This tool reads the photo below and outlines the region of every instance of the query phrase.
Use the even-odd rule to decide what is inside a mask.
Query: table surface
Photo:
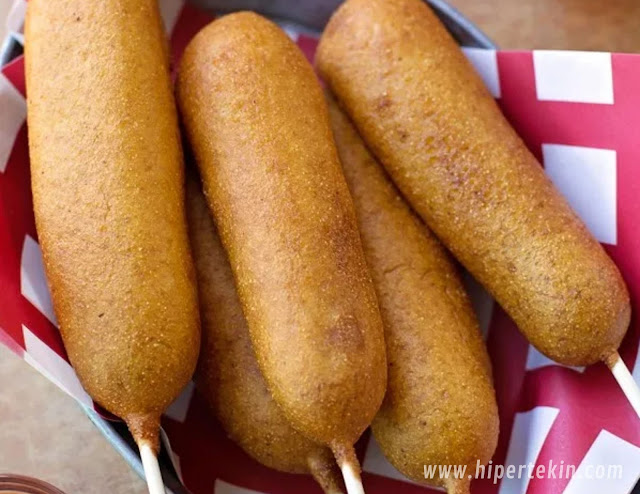
[[[2,385],[0,396],[0,473],[9,472],[37,477],[52,483],[70,494],[90,492],[97,494],[118,493],[143,494],[146,490],[143,481],[139,479],[88,420],[80,407],[70,398],[21,360],[0,346],[0,381]],[[451,3],[488,34],[500,47],[529,49],[534,48],[640,52],[640,2],[636,0],[613,0],[607,3],[600,0],[450,0]],[[6,16],[6,0],[0,0],[0,20]],[[0,39],[3,39],[3,20],[0,24]]]
[[[12,1],[2,1],[0,4],[0,43],[2,39],[3,40],[6,33],[6,27],[4,22],[9,12],[11,5]]]
[[[562,49],[625,52],[640,52],[640,2],[635,0],[447,0],[477,25],[502,48],[511,49]]]

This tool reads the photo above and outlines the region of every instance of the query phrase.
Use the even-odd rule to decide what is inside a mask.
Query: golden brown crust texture
[[[356,125],[360,133],[418,214],[461,262],[490,291],[536,347],[554,360],[571,365],[585,365],[600,360],[617,349],[630,319],[629,295],[617,268],[545,176],[543,170],[502,115],[498,107],[449,34],[426,5],[418,0],[348,0],[338,9],[327,26],[318,49],[316,65]]]
[[[168,71],[164,35],[156,2],[151,0],[86,2],[77,0],[30,0],[26,26],[26,70],[32,187],[37,228],[49,284],[66,349],[84,387],[94,399],[114,414],[134,422],[139,435],[154,435],[157,431],[140,431],[141,424],[157,424],[158,417],[189,380],[196,364],[199,344],[199,322],[195,277],[189,250],[184,207],[182,156],[175,108]]]
[[[363,255],[352,205],[333,142],[324,96],[312,69],[298,48],[276,25],[251,12],[226,15],[202,30],[186,48],[178,79],[178,100],[185,126],[203,178],[204,189],[232,267],[259,364],[271,392],[294,427],[317,442],[352,444],[370,423],[383,397],[386,381],[386,366],[382,326],[373,287]]]
[[[369,153],[355,129],[330,96],[329,107],[336,144],[347,182],[353,198],[367,260],[371,270],[384,324],[388,364],[388,386],[384,402],[372,425],[373,432],[385,455],[398,469],[413,480],[425,482],[423,465],[469,465],[469,470],[475,470],[477,460],[484,464],[493,456],[498,436],[498,415],[488,355],[469,301],[453,262],[440,243],[412,212],[388,179],[382,168]],[[429,483],[444,486],[446,479],[434,478]]]
[[[202,324],[202,345],[196,375],[196,385],[231,438],[260,463],[275,469],[292,473],[317,473],[324,483],[333,481],[334,489],[328,492],[339,492],[333,467],[335,463],[328,449],[307,439],[291,427],[271,396],[258,367],[228,259],[218,236],[198,181],[190,177],[187,182],[187,213],[191,244],[197,273]]]

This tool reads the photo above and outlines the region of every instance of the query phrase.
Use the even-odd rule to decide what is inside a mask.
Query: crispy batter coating
[[[542,353],[563,364],[587,365],[604,358],[617,349],[630,321],[629,296],[619,271],[545,175],[542,168],[510,126],[458,47],[430,9],[421,0],[347,0],[333,15],[319,45],[316,62],[320,72],[347,111],[366,142],[418,214],[449,249],[494,296],[528,338]]]
[[[144,0],[86,2],[77,0],[30,0],[26,25],[26,70],[32,187],[37,228],[55,309],[67,352],[87,392],[104,407],[126,421],[137,440],[147,439],[157,447],[159,416],[192,377],[199,347],[199,321],[195,276],[189,250],[185,216],[182,157],[175,106],[169,77],[164,35],[156,1]]]
[[[196,385],[229,436],[257,461],[271,468],[292,473],[312,473],[326,493],[341,493],[340,484],[335,469],[335,462],[329,449],[307,439],[291,427],[273,399],[260,372],[251,343],[249,331],[236,290],[230,265],[212,220],[198,181],[190,177],[187,181],[187,213],[191,244],[197,273],[202,324],[202,345],[196,375]]]
[[[273,396],[292,425],[307,437],[328,445],[341,455],[361,434],[373,418],[383,398],[386,382],[386,363],[382,325],[374,290],[361,246],[353,207],[337,156],[322,91],[310,65],[294,43],[276,25],[253,13],[236,13],[220,18],[201,31],[186,48],[178,79],[178,102],[203,180],[205,193],[231,264],[259,365]]]
[[[367,261],[371,270],[384,324],[388,364],[388,385],[385,400],[372,425],[373,432],[384,453],[396,468],[415,481],[425,482],[423,465],[469,465],[469,471],[474,471],[478,460],[483,464],[489,461],[496,447],[498,435],[498,416],[489,360],[473,311],[454,264],[442,245],[414,214],[390,181],[379,163],[371,156],[354,127],[332,97],[328,96],[330,115],[336,143],[345,176],[353,198]],[[427,483],[451,487],[460,482],[452,478],[432,478]]]

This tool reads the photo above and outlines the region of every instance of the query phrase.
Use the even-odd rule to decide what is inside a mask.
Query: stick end
[[[157,455],[160,449],[159,435],[160,427],[160,417],[156,415],[145,414],[143,415],[131,415],[124,418],[125,421],[136,443],[140,448],[144,445],[149,445],[154,454]]]
[[[612,370],[614,366],[619,365],[622,361],[621,357],[617,351],[615,351],[610,354],[606,356],[602,359],[605,364]]]
[[[352,444],[336,443],[331,445],[331,448],[342,473],[347,492],[349,494],[365,494],[360,474],[361,470],[359,462]]]

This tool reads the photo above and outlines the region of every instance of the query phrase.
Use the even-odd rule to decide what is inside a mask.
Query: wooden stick
[[[604,360],[607,365],[610,369],[614,377],[633,408],[640,419],[640,390],[639,388],[618,352],[615,352]]]
[[[307,459],[307,463],[310,473],[319,485],[325,494],[344,494],[344,492],[335,460],[323,450],[315,449],[308,454]]]
[[[346,489],[348,494],[365,494],[360,475],[356,466],[356,468],[350,463],[346,462],[340,465]]]
[[[346,489],[348,494],[365,494],[360,475],[360,465],[354,449],[352,445],[338,444],[334,444],[331,448],[342,473]]]
[[[150,494],[166,494],[161,474],[157,457],[151,444],[145,441],[141,441],[138,445],[148,488]]]

